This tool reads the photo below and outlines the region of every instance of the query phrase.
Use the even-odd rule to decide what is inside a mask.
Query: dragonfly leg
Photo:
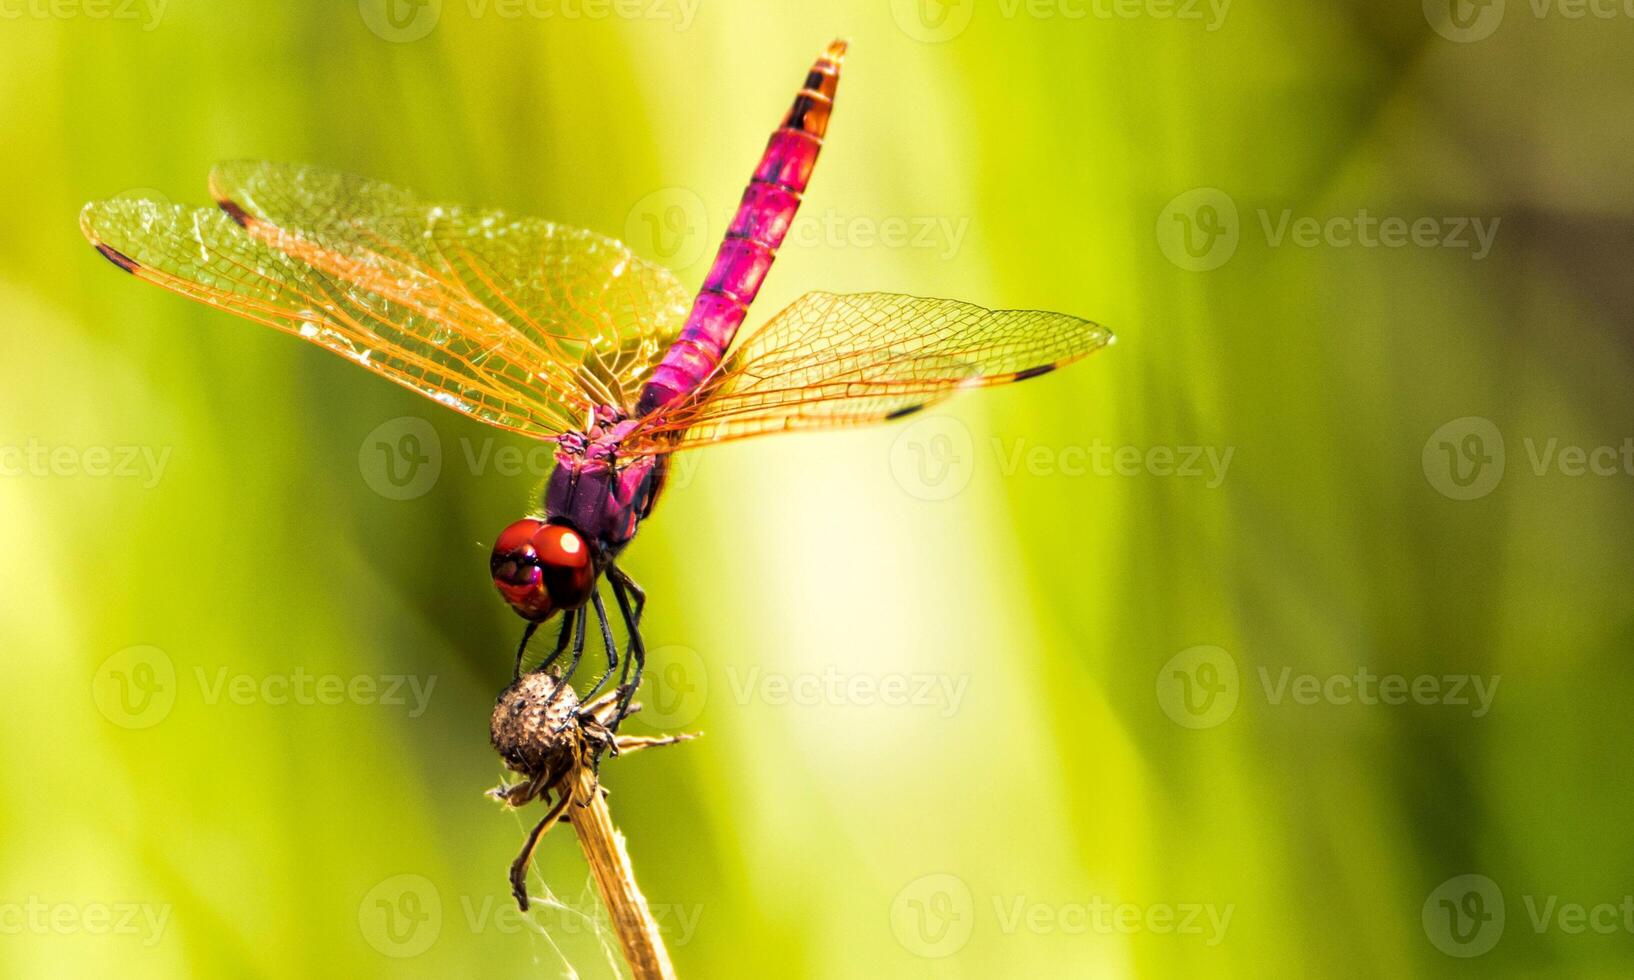
[[[561,675],[552,691],[548,703],[553,702],[562,687],[571,684],[571,678],[581,662],[586,642],[586,622],[588,617],[583,614],[581,610],[575,610],[578,614],[575,618],[571,658],[565,672]],[[566,625],[564,621],[564,636],[566,631]],[[549,661],[540,668],[541,669],[548,665]],[[556,659],[554,653],[550,660]]]
[[[526,627],[517,649],[515,665],[513,672],[513,682],[519,680],[521,675],[521,668],[528,644],[538,627],[539,623],[530,621]]]
[[[621,583],[634,598],[634,625],[638,627],[643,614],[646,601],[645,591],[626,573],[615,565],[610,565],[608,571],[609,580]]]
[[[560,793],[560,798],[549,810],[543,819],[533,828],[525,842],[521,852],[512,864],[510,875],[513,895],[524,913],[529,907],[529,899],[526,888],[527,873],[535,850],[540,839],[560,818],[571,798],[570,793]]]
[[[645,650],[639,627],[640,611],[644,604],[644,595],[636,587],[637,605],[636,611],[632,613],[629,595],[625,591],[627,586],[634,587],[634,583],[621,573],[616,577],[609,578],[622,615],[629,630],[630,643],[623,674],[620,680],[621,695],[617,709],[608,727],[616,733],[620,723],[629,712],[629,707],[640,685],[645,665]],[[623,677],[628,675],[632,662],[634,666],[634,676],[627,686]]]
[[[607,668],[587,694],[581,700],[586,704],[592,701],[618,666],[619,662],[617,647],[613,637],[609,618],[600,591],[596,590],[593,594],[593,604],[601,628],[602,636],[607,656]]]
[[[578,610],[568,610],[564,615],[563,621],[554,650],[540,664],[535,670],[545,670],[555,663],[567,647],[574,618]],[[523,655],[527,644],[538,624],[530,623],[524,635],[523,643],[519,649],[515,675],[512,680],[519,679]]]

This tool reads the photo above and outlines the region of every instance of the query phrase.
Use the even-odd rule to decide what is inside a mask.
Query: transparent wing
[[[900,417],[964,388],[1001,384],[1041,375],[1113,342],[1112,332],[1097,324],[1068,315],[1038,311],[993,311],[963,302],[884,293],[836,294],[813,291],[781,311],[737,347],[717,374],[696,395],[645,420],[627,446],[636,452],[678,449],[773,432],[858,425]]]
[[[362,256],[381,266],[416,270],[437,283],[452,298],[514,328],[528,344],[566,368],[598,401],[632,405],[643,381],[685,321],[691,296],[666,268],[644,261],[617,240],[539,219],[420,201],[409,191],[376,180],[297,165],[242,161],[220,164],[210,175],[211,194],[248,232],[284,248],[278,233],[292,233],[315,246],[299,256],[323,269]]]
[[[277,247],[248,233],[219,211],[131,200],[89,203],[81,213],[81,229],[104,256],[135,276],[190,298],[306,339],[458,411],[499,427],[543,439],[581,422],[585,394],[560,376],[560,366],[544,358],[502,321],[482,317],[416,270],[372,262],[365,256],[329,256],[323,269],[303,258],[315,248],[310,242],[290,240]]]

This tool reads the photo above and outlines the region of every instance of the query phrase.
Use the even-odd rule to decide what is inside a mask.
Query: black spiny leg
[[[609,565],[608,576],[610,583],[621,584],[634,599],[633,624],[631,625],[631,614],[629,609],[620,603],[631,638],[632,649],[637,638],[646,600],[645,592],[629,575],[615,565]],[[630,668],[634,658],[630,655],[632,651],[627,649],[619,684],[620,688],[624,687],[628,680]]]
[[[645,591],[626,573],[615,565],[609,565],[609,580],[618,580],[629,591],[634,601],[634,622],[638,628],[643,614],[646,601]]]
[[[607,656],[607,668],[587,694],[581,700],[586,703],[592,702],[613,672],[618,667],[619,659],[616,644],[613,637],[610,622],[601,596],[598,589],[593,595],[593,604],[601,628],[603,640]]]
[[[521,668],[529,642],[539,626],[539,622],[529,621],[517,649],[515,665],[513,672],[513,682],[520,680]]]
[[[617,710],[608,726],[610,730],[616,732],[623,718],[628,716],[630,705],[641,682],[645,665],[645,651],[639,628],[640,613],[644,607],[644,594],[621,570],[617,575],[608,577],[629,633],[630,643],[625,665],[627,675],[632,661],[634,665],[634,676],[628,685],[624,684],[622,675],[620,685],[621,693]],[[625,588],[633,589],[637,598],[636,611],[632,613],[629,597]]]
[[[563,686],[571,683],[571,678],[581,662],[586,641],[586,617],[581,610],[573,610],[578,614],[575,618],[576,627],[574,631],[572,655],[568,667],[558,680],[547,703],[552,703]],[[554,653],[545,664],[541,665],[541,670],[557,658]],[[567,625],[564,620],[564,635]]]
[[[563,621],[554,650],[535,670],[548,669],[560,656],[566,648],[574,619],[578,610],[569,610],[564,613]],[[530,622],[519,647],[513,681],[520,678],[520,670],[528,642],[539,625],[538,623]]]

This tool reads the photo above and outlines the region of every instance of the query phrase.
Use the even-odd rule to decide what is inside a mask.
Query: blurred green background
[[[524,922],[508,899],[504,872],[537,812],[507,814],[481,794],[501,776],[485,726],[521,625],[488,585],[486,553],[499,529],[525,512],[544,474],[524,441],[462,419],[310,347],[136,283],[95,256],[74,225],[83,201],[123,194],[202,203],[211,163],[243,156],[317,163],[622,236],[695,287],[761,146],[829,37],[852,39],[829,141],[797,225],[751,319],[810,289],[887,289],[1073,312],[1114,326],[1118,347],[1038,382],[962,397],[906,426],[748,442],[692,455],[624,564],[650,590],[647,730],[705,730],[703,741],[611,763],[603,775],[682,976],[1628,976],[1634,967],[1634,847],[1629,846],[1630,518],[1634,20],[1622,6],[1451,0],[1398,4],[1159,0],[906,0],[799,5],[720,0],[363,0],[362,4],[0,0],[0,353],[0,553],[0,972],[9,977],[613,975],[572,835],[546,840],[533,890],[556,898]],[[408,432],[427,452],[394,459]]]

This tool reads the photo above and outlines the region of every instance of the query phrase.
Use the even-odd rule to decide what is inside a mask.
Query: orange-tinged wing
[[[851,426],[901,417],[964,388],[1001,384],[1041,375],[1112,343],[1113,333],[1098,324],[1063,314],[1038,311],[993,311],[963,302],[884,293],[838,294],[815,292],[802,296],[745,339],[703,389],[678,405],[661,409],[642,424],[627,445],[633,451],[678,449],[773,432]]]
[[[389,268],[357,255],[328,272],[297,256],[299,242],[285,242],[287,251],[251,236],[220,211],[130,200],[88,203],[81,215],[82,230],[103,255],[133,275],[187,297],[306,339],[460,412],[499,427],[542,438],[570,428],[581,419],[585,395],[557,377],[561,372],[501,321],[478,319],[422,274],[410,268]]]
[[[376,180],[304,166],[251,161],[221,163],[210,175],[211,194],[248,232],[283,249],[279,234],[292,232],[310,246],[295,254],[318,267],[345,275],[351,258],[365,255],[372,263],[422,272],[463,304],[507,324],[544,355],[572,370],[575,381],[604,403],[633,405],[642,381],[683,324],[692,298],[668,270],[643,260],[618,241],[584,230],[503,212],[424,202],[407,190]]]

